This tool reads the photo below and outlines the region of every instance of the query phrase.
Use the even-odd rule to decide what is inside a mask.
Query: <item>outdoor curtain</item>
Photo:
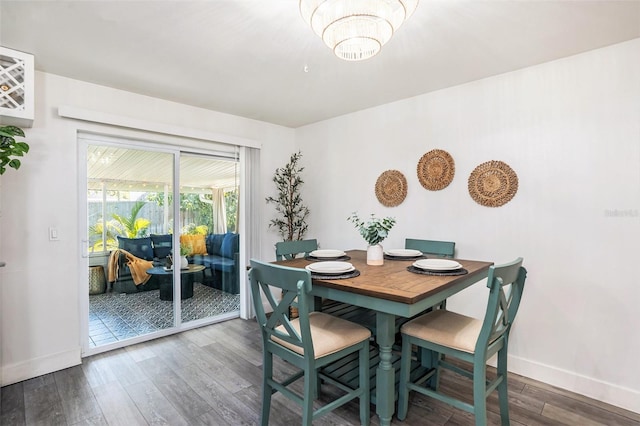
[[[212,188],[212,195],[213,221],[214,225],[213,234],[223,234],[227,232],[226,225],[226,208],[224,198],[224,190],[220,188]]]

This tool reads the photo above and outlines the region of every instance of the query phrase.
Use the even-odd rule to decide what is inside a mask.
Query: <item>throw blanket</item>
[[[119,259],[121,254],[126,257],[126,264],[130,269],[133,281],[135,285],[145,284],[151,276],[145,272],[154,266],[153,262],[142,259],[135,256],[123,249],[115,249],[110,255],[108,263],[108,278],[109,282],[113,282],[117,280],[119,273]]]

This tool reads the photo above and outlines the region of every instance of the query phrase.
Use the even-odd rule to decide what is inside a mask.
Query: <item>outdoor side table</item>
[[[159,280],[159,299],[168,301],[173,300],[173,270],[168,270],[161,266],[157,266],[147,270],[147,274],[157,276]],[[187,268],[180,271],[181,275],[181,299],[187,299],[193,297],[193,276],[189,275],[202,271],[206,268],[202,265],[189,264]]]

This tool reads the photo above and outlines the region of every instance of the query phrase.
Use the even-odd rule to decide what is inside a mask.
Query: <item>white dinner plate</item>
[[[352,264],[348,262],[336,261],[325,261],[321,262],[316,262],[308,265],[304,268],[312,272],[320,274],[339,274],[349,272],[355,270],[355,268]]]
[[[462,268],[462,265],[455,261],[446,259],[420,259],[413,263],[413,266],[422,269],[436,271],[447,271],[454,270]]]
[[[346,255],[345,251],[337,250],[323,249],[325,250],[315,250],[309,253],[309,257],[310,256],[317,258],[338,258]]]
[[[385,251],[385,254],[395,257],[413,257],[422,256],[423,254],[421,251],[412,249],[391,249],[393,250],[389,250]]]

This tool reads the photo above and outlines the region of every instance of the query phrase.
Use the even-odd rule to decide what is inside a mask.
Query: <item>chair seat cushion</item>
[[[401,327],[401,333],[444,346],[470,353],[474,353],[476,344],[482,327],[482,321],[475,318],[470,317],[453,312],[441,309],[430,312],[408,322]]]
[[[319,312],[311,312],[309,315],[310,329],[312,337],[315,356],[316,359],[334,353],[370,338],[371,332],[366,328],[352,322],[323,313]],[[297,353],[303,355],[303,349],[282,340],[272,335],[273,341]],[[295,330],[300,331],[299,319],[295,319],[290,322]],[[286,333],[283,325],[275,328]]]

